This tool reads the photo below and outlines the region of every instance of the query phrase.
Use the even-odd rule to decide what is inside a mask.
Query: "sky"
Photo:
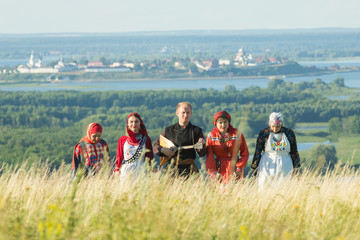
[[[199,30],[232,30],[265,29],[293,29],[332,28],[360,28],[360,0],[354,0],[227,0],[100,0],[0,0],[0,33],[29,33],[96,32],[103,33],[154,31]]]

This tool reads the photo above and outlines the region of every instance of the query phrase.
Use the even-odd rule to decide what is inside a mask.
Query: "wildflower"
[[[242,225],[239,227],[240,233],[241,238],[239,239],[249,239],[248,232],[248,230],[246,226]]]
[[[52,210],[55,210],[57,207],[57,205],[48,205],[48,208]]]

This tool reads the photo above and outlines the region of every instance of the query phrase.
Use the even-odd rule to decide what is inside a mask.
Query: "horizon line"
[[[40,32],[18,33],[20,32],[14,33],[0,33],[0,35],[62,35],[69,34],[100,35],[105,34],[103,35],[110,34],[155,34],[178,33],[194,33],[199,32],[197,33],[226,32],[262,32],[260,31],[266,32],[273,31],[277,32],[286,31],[320,31],[333,30],[331,31],[340,30],[344,31],[349,30],[359,30],[360,32],[360,28],[352,27],[317,27],[315,28],[270,28],[248,29],[201,29],[179,30],[154,30],[130,31],[108,32],[81,32],[77,31],[71,32],[72,31],[66,32]]]

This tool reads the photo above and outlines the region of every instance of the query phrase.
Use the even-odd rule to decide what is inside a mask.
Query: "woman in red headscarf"
[[[115,165],[114,174],[119,174],[120,172],[121,177],[125,176],[129,172],[140,168],[143,164],[143,162],[148,161],[149,165],[154,157],[153,155],[152,144],[150,137],[149,137],[145,126],[143,121],[138,113],[132,113],[128,116],[127,120],[126,135],[119,138],[117,148],[117,152]],[[138,158],[143,157],[142,160]]]
[[[87,130],[87,135],[80,140],[75,146],[73,155],[72,168],[72,174],[74,178],[77,171],[78,167],[84,165],[85,167],[85,175],[88,175],[90,171],[90,173],[94,174],[99,171],[102,166],[103,162],[110,162],[110,152],[107,144],[105,140],[101,139],[102,129],[101,125],[95,122],[88,125]]]
[[[230,124],[231,120],[231,116],[225,111],[222,111],[215,114],[213,120],[215,127],[212,132],[208,133],[206,144],[208,151],[206,159],[206,167],[211,178],[215,178],[218,172],[221,176],[221,181],[227,183],[235,172],[238,180],[244,176],[244,172],[243,172],[248,160],[249,154],[245,138],[241,132]],[[238,156],[240,151],[240,157]]]

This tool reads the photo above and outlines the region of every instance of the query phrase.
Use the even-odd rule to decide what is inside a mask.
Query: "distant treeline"
[[[267,88],[253,87],[239,91],[233,85],[226,86],[224,92],[212,89],[180,90],[158,90],[89,92],[67,91],[27,92],[8,92],[0,91],[0,124],[3,126],[39,128],[43,127],[70,126],[86,117],[104,114],[109,125],[122,123],[122,119],[113,117],[136,110],[140,111],[148,119],[147,123],[154,128],[163,128],[170,119],[163,120],[170,112],[170,118],[173,117],[174,107],[180,101],[190,101],[194,106],[194,114],[204,126],[208,125],[211,113],[218,109],[225,108],[234,113],[243,112],[238,116],[242,118],[256,119],[259,115],[268,113],[270,108],[274,110],[284,112],[288,119],[298,122],[310,122],[327,121],[334,116],[345,117],[360,113],[357,101],[332,101],[322,95],[322,91],[329,91],[336,88],[344,87],[343,79],[335,79],[333,83],[327,84],[318,79],[311,83],[306,82],[295,84],[277,79],[270,81]]]

